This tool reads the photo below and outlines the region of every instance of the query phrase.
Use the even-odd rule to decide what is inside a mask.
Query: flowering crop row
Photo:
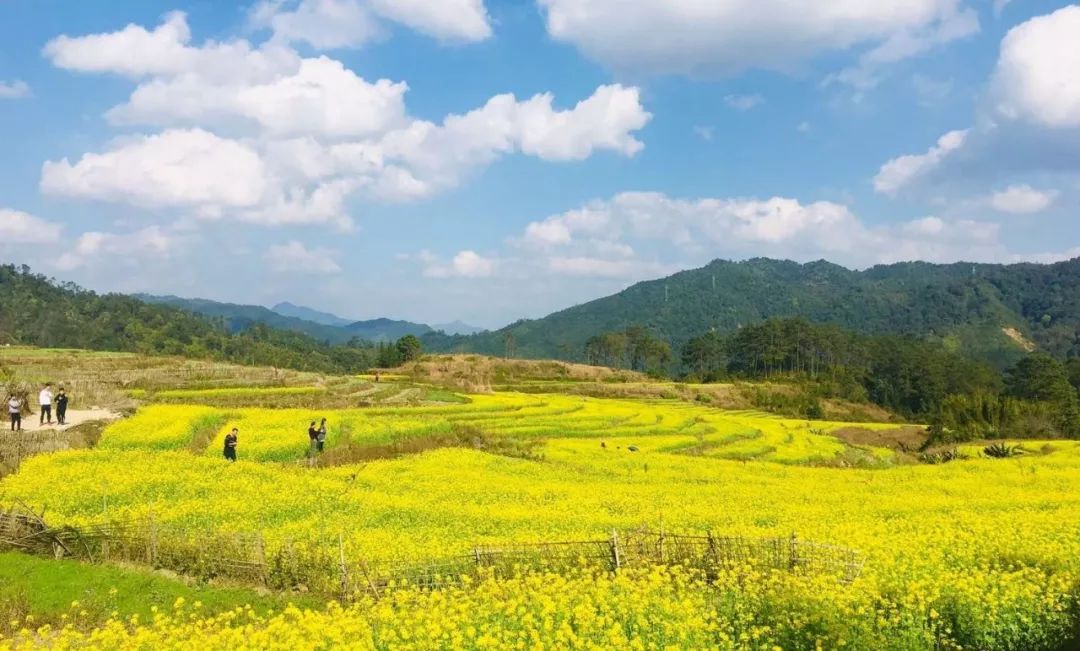
[[[784,419],[756,412],[725,412],[681,403],[594,399],[557,395],[539,397],[517,394],[473,396],[468,404],[442,406],[325,410],[240,408],[218,411],[223,424],[206,453],[219,455],[225,434],[236,426],[241,432],[240,456],[261,461],[300,460],[307,451],[307,424],[328,418],[328,447],[347,442],[364,447],[445,434],[457,426],[471,426],[489,434],[522,439],[639,438],[638,445],[655,436],[681,436],[685,447],[706,447],[708,456],[738,459],[752,458],[793,463],[832,459],[849,448],[826,432],[853,424]],[[155,406],[145,407],[135,417],[112,426],[103,437],[119,447],[134,447],[142,440],[149,448],[185,447],[191,424],[215,412],[207,406]],[[861,424],[867,430],[895,427],[887,424]],[[888,450],[878,449],[880,458],[891,456]]]
[[[675,403],[496,394],[445,407],[356,409],[316,413],[300,410],[152,406],[105,431],[100,448],[35,457],[0,484],[3,497],[46,507],[55,525],[149,517],[165,526],[223,534],[259,531],[270,546],[290,541],[343,541],[347,557],[388,563],[468,553],[477,545],[589,539],[642,526],[759,538],[790,535],[859,550],[866,563],[858,579],[848,585],[826,577],[734,571],[710,583],[682,570],[489,579],[478,585],[430,592],[408,587],[352,607],[255,617],[244,611],[213,619],[178,611],[149,622],[114,621],[94,631],[30,631],[4,643],[17,648],[223,648],[248,647],[465,648],[552,647],[603,648],[689,648],[1024,649],[1057,648],[1076,621],[1080,569],[1080,449],[1075,442],[1029,445],[1033,453],[1012,459],[975,458],[939,465],[885,465],[862,468],[816,467],[802,462],[832,458],[845,446],[826,432],[848,424],[810,422]],[[317,469],[280,462],[302,456],[310,419],[330,418],[329,444],[379,444],[468,425],[497,436],[542,438],[542,461],[510,458],[467,449],[440,449],[395,459]],[[231,465],[218,458],[221,435],[232,426],[240,427],[240,461]],[[190,454],[194,432],[216,417],[217,440],[201,455]]]

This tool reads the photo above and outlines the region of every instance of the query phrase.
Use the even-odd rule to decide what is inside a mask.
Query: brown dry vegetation
[[[632,399],[671,399],[704,404],[723,409],[762,409],[800,418],[803,414],[776,407],[781,404],[797,405],[807,391],[806,387],[791,383],[749,382],[694,384],[651,380],[639,372],[551,360],[504,359],[472,354],[428,355],[395,371],[407,374],[414,382],[431,384],[469,393],[484,393],[494,391],[509,391],[525,393],[558,393],[603,398]],[[855,403],[838,399],[820,400],[825,420],[861,422],[891,422],[899,420],[887,410],[868,403]]]
[[[550,360],[503,359],[479,355],[428,355],[396,371],[408,374],[414,381],[427,382],[460,390],[477,393],[490,391],[500,385],[506,385],[520,382],[555,381],[621,383],[646,381],[645,375],[636,372]]]
[[[85,422],[63,430],[43,429],[13,433],[6,430],[0,432],[0,478],[17,470],[23,459],[35,455],[70,449],[77,449],[95,446],[102,432],[112,419]]]
[[[37,387],[47,382],[64,386],[72,400],[72,408],[105,407],[120,410],[134,407],[136,403],[129,394],[133,390],[149,391],[184,388],[196,389],[232,387],[312,385],[323,380],[319,374],[265,367],[253,367],[172,357],[144,356],[137,354],[37,348],[8,346],[0,348],[0,363],[19,383]]]
[[[847,427],[831,431],[829,434],[852,446],[870,446],[890,448],[901,451],[911,451],[919,449],[927,437],[926,428],[920,425],[911,425],[885,430],[874,431],[858,427]]]

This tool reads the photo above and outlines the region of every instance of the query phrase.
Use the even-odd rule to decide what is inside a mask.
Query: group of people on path
[[[316,421],[312,420],[309,425],[308,431],[309,441],[309,447],[307,455],[309,459],[314,459],[316,455],[321,454],[324,450],[327,433],[327,419],[323,418],[318,428],[315,427]],[[226,460],[231,461],[237,461],[238,432],[238,428],[234,427],[224,438],[224,446],[223,455]]]
[[[66,415],[69,398],[63,386],[59,386],[58,393],[54,396],[51,383],[46,383],[40,392],[38,398],[40,413],[39,426],[53,425],[53,409],[54,403],[56,408],[56,424],[62,426],[66,424]],[[14,393],[9,393],[6,403],[10,422],[10,431],[15,432],[22,431],[22,412],[25,405],[25,400]]]

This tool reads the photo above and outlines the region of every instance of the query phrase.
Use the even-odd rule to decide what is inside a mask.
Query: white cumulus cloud
[[[871,46],[871,63],[894,61],[917,53],[966,31],[958,25],[958,15],[968,22],[974,17],[959,0],[891,0],[808,3],[803,0],[635,0],[538,0],[546,15],[547,30],[553,38],[573,44],[590,57],[616,69],[658,73],[715,74],[736,73],[751,67],[786,71],[819,54],[862,46]]]
[[[44,163],[40,189],[49,194],[114,201],[121,200],[147,207],[198,206],[250,207],[259,203],[268,185],[262,160],[256,152],[239,142],[222,138],[201,129],[169,130],[157,135],[139,137],[100,154],[86,153],[74,164],[67,159]]]
[[[49,244],[59,241],[61,232],[61,225],[49,222],[25,212],[9,209],[0,208],[0,246],[7,244]]]
[[[923,154],[904,155],[886,162],[880,169],[873,180],[875,190],[881,193],[892,195],[922,176],[937,168],[946,157],[963,146],[968,134],[968,130],[953,130],[940,137],[935,145]]]
[[[1080,47],[1080,5],[1070,5],[1047,15],[1035,17],[1011,29],[1002,42],[994,78],[995,89],[998,95],[998,109],[1004,116],[1021,119],[1052,128],[1080,128]]]
[[[867,224],[842,204],[826,201],[803,203],[793,198],[775,197],[766,199],[730,198],[677,199],[657,192],[626,192],[529,224],[520,238],[512,240],[524,260],[540,261],[546,270],[563,274],[615,278],[645,278],[657,271],[694,265],[715,257],[740,257],[760,255],[806,260],[824,258],[856,266],[915,259],[950,261],[958,259],[1008,260],[1008,253],[998,240],[998,224],[968,220],[945,220],[934,215],[886,226]],[[660,254],[665,251],[676,258],[664,260]]]
[[[1080,168],[1080,76],[1074,72],[1080,68],[1080,5],[1070,5],[1047,14],[1036,16],[1010,29],[1002,40],[996,65],[969,129],[951,132],[924,154],[900,156],[883,165],[874,180],[876,190],[891,195],[908,186],[935,184],[942,195],[971,195],[973,185],[1005,181],[1017,186],[1017,180],[1037,175],[1046,182],[1067,184]],[[1026,192],[1005,192],[995,202],[991,196],[978,199],[984,206],[998,204],[1003,212],[1039,210],[1053,202]]]
[[[15,99],[28,97],[31,93],[30,88],[25,82],[18,80],[7,82],[0,80],[0,99]]]
[[[98,263],[131,267],[147,261],[158,261],[178,255],[185,246],[185,237],[158,226],[150,226],[134,232],[123,234],[93,231],[84,233],[56,260],[55,265],[59,270],[70,271]]]
[[[439,258],[427,251],[423,251],[416,257],[426,264],[424,275],[434,278],[448,278],[452,277],[471,278],[485,278],[493,275],[496,268],[496,261],[490,258],[485,257],[471,250],[462,250],[456,254],[448,264],[442,263]]]
[[[1016,214],[1028,214],[1037,213],[1047,209],[1057,198],[1058,192],[1053,190],[1047,191],[1036,190],[1029,185],[1022,184],[1009,186],[1005,190],[993,193],[990,198],[990,203],[993,208],[1001,212]]]
[[[163,133],[129,137],[77,159],[46,162],[40,186],[46,193],[129,203],[146,207],[190,208],[196,217],[274,224],[323,223],[349,228],[348,204],[356,197],[380,202],[416,200],[457,185],[472,171],[505,155],[519,153],[550,161],[581,160],[603,150],[631,157],[644,147],[635,135],[650,120],[637,88],[617,84],[601,86],[569,108],[557,107],[552,93],[539,93],[521,100],[511,94],[496,95],[474,111],[448,115],[439,122],[410,118],[405,107],[406,84],[385,79],[366,81],[337,60],[325,56],[302,57],[283,39],[272,39],[256,47],[243,40],[194,44],[184,13],[174,12],[153,30],[132,24],[114,33],[56,37],[44,50],[56,66],[83,72],[112,73],[131,78],[136,86],[127,101],[106,112],[113,124],[165,127]],[[484,12],[482,2],[458,0],[437,6],[369,0],[363,7],[383,15],[413,7],[407,20],[435,20],[454,7]],[[351,4],[342,0],[262,4],[255,12],[258,21],[293,13],[345,11]]]
[[[219,82],[195,72],[174,77],[161,77],[140,85],[132,94],[128,102],[113,108],[106,115],[115,124],[175,125],[188,124],[228,128],[248,124],[271,134],[283,136],[308,134],[336,138],[377,135],[405,122],[404,94],[408,85],[383,79],[373,82],[366,81],[335,60],[320,57],[300,60],[296,67],[290,65],[272,79],[247,82],[226,79]]]
[[[251,18],[255,26],[272,28],[275,38],[292,42],[305,42],[315,48],[328,49],[363,46],[384,34],[383,20],[392,21],[441,40],[467,42],[484,40],[493,34],[482,0],[441,0],[435,3],[424,0],[302,0],[298,2],[286,2],[282,0],[265,0],[253,8]]]

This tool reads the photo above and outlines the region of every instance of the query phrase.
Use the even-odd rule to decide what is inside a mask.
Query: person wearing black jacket
[[[59,387],[58,394],[55,399],[56,413],[59,425],[66,425],[66,412],[69,399],[63,387]]]
[[[324,450],[324,448],[327,432],[326,420],[324,417],[322,420],[316,436],[317,452],[321,454]]]
[[[224,458],[229,461],[235,462],[237,458],[236,453],[236,449],[238,442],[238,428],[234,427],[230,433],[225,436],[224,445]]]
[[[319,432],[315,427],[315,421],[310,421],[308,432],[309,440],[308,458],[314,458],[318,447],[317,441]]]

